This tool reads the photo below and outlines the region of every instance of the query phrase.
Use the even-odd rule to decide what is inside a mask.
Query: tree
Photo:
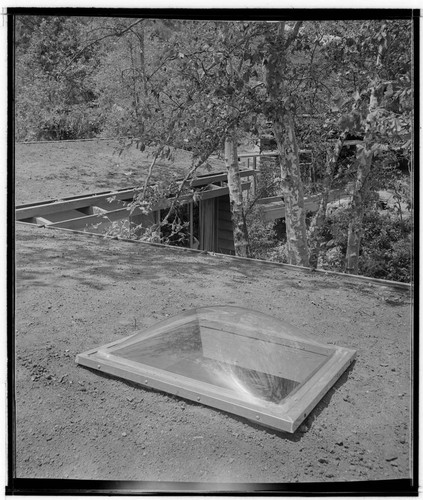
[[[98,67],[100,52],[92,49],[79,54],[79,44],[90,29],[90,22],[87,18],[69,17],[58,17],[16,16],[16,134],[18,139],[65,139],[94,136],[99,132],[101,122],[98,109],[95,104],[96,96],[93,87],[92,77]]]
[[[397,152],[406,150],[410,144],[409,128],[411,124],[409,79],[410,29],[404,21],[368,22],[339,23],[335,26],[323,26],[322,30],[326,31],[322,52],[327,64],[320,65],[329,74],[323,82],[333,91],[328,93],[327,100],[330,106],[330,113],[321,125],[322,130],[332,129],[338,137],[334,145],[325,144],[329,152],[324,170],[321,205],[310,227],[310,260],[312,267],[317,264],[326,213],[327,195],[336,179],[338,187],[352,185],[352,202],[349,212],[349,243],[346,256],[346,265],[349,271],[358,272],[358,259],[363,228],[363,216],[373,205],[377,198],[375,190],[388,188],[396,177],[395,165]],[[348,137],[363,138],[363,142],[356,147],[356,155],[343,166],[339,161],[343,141]],[[332,119],[339,116],[337,123]]]
[[[237,138],[235,130],[227,132],[225,143],[225,162],[228,174],[228,184],[230,196],[234,240],[235,254],[244,257],[249,257],[249,245],[248,234],[245,216],[243,199],[242,195],[241,180],[239,172],[239,168],[237,148]]]
[[[295,104],[293,98],[287,94],[286,78],[288,62],[287,52],[290,45],[296,38],[302,23],[298,21],[287,37],[286,32],[286,22],[278,23],[276,34],[272,29],[265,34],[266,44],[266,56],[263,63],[264,67],[264,76],[268,98],[265,110],[265,114],[272,123],[280,159],[282,192],[285,204],[287,228],[288,260],[290,264],[309,266],[303,188],[301,177],[299,154],[295,131],[295,127],[292,114]]]
[[[150,167],[134,203],[148,211],[159,198],[175,195],[164,223],[169,223],[178,207],[177,197],[188,192],[190,182],[212,153],[221,153],[226,142],[228,176],[234,219],[235,242],[242,233],[242,243],[235,248],[246,255],[248,239],[245,212],[254,201],[243,199],[236,155],[238,140],[246,136],[258,138],[266,125],[271,124],[278,148],[283,195],[286,206],[288,259],[290,263],[317,266],[329,192],[334,187],[354,186],[351,214],[349,266],[356,267],[364,211],[374,205],[374,192],[395,182],[393,159],[401,153],[409,158],[411,147],[412,96],[410,86],[410,26],[403,21],[373,22],[213,22],[155,19],[21,17],[18,22],[17,51],[17,112],[20,137],[56,138],[87,137],[97,134],[126,137],[120,148],[137,147],[150,155]],[[171,170],[163,171],[163,160],[170,164],[175,151],[182,148],[192,152],[192,162],[183,181],[176,185]],[[307,235],[303,200],[305,192],[322,194],[320,206]],[[342,164],[344,140],[353,135],[364,139],[363,147]],[[299,148],[312,150],[315,161],[306,167],[300,163]],[[43,121],[38,120],[38,109],[44,112]],[[160,178],[164,183],[152,186]],[[380,66],[375,67],[379,53]]]
[[[228,170],[228,183],[231,201],[235,247],[236,254],[247,256],[248,241],[236,149],[236,130],[238,125],[247,128],[257,120],[251,117],[254,94],[250,86],[251,66],[244,56],[248,42],[245,27],[241,24],[232,26],[231,30],[226,23],[195,23],[182,21],[169,23],[156,23],[154,28],[148,24],[143,24],[149,35],[149,58],[144,58],[144,84],[142,93],[136,91],[135,83],[129,78],[123,90],[116,92],[123,97],[119,104],[122,120],[115,120],[115,127],[122,133],[130,134],[135,137],[127,144],[136,143],[142,149],[153,148],[151,165],[143,189],[135,202],[146,206],[147,188],[158,158],[164,155],[169,158],[172,148],[184,147],[193,153],[193,166],[189,173],[191,178],[195,177],[196,169],[207,160],[208,156],[223,146],[223,139],[228,136],[227,145],[232,144],[233,149],[226,163]],[[127,46],[122,46],[118,63],[121,67],[121,74],[132,74],[134,65],[131,51],[131,60],[125,63],[124,52]],[[116,93],[110,108],[111,112],[116,105]],[[185,178],[180,186],[186,188],[189,178]],[[170,208],[169,215],[176,206],[176,198]],[[98,92],[108,99],[108,92]],[[180,189],[175,193],[176,197],[184,190]],[[109,80],[102,76],[101,83]],[[188,30],[191,37],[185,37]],[[126,71],[128,62],[130,72]],[[167,223],[167,216],[162,223]]]
[[[326,167],[323,178],[321,198],[318,209],[311,222],[309,233],[309,244],[310,252],[309,263],[312,268],[317,268],[326,216],[328,202],[330,191],[332,187],[336,165],[346,137],[346,132],[344,132],[336,142],[335,146],[329,149],[326,160]]]
[[[392,80],[384,80],[385,73],[384,66],[387,51],[392,49],[389,45],[389,27],[387,23],[382,21],[374,32],[373,64],[370,71],[371,79],[366,91],[357,96],[357,100],[364,101],[363,97],[368,97],[365,101],[367,105],[367,112],[355,115],[362,119],[355,125],[356,120],[346,116],[345,122],[348,129],[352,125],[364,131],[363,143],[357,146],[356,161],[356,177],[353,190],[351,208],[351,217],[348,229],[348,242],[346,256],[346,271],[358,273],[358,260],[363,229],[363,221],[364,213],[371,199],[370,186],[371,170],[376,156],[389,149],[387,142],[404,139],[404,131],[408,137],[407,130],[409,126],[406,120],[401,124],[399,119],[389,109],[389,98],[393,93]],[[392,130],[387,129],[387,125],[393,125]],[[395,36],[400,34],[397,26]],[[396,42],[402,42],[396,36]]]

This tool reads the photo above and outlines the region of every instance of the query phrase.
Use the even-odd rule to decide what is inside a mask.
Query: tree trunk
[[[228,182],[232,219],[235,254],[238,256],[249,257],[249,249],[247,228],[245,218],[242,194],[241,179],[239,169],[237,150],[237,141],[235,132],[233,131],[227,135],[225,142],[225,162],[228,174]]]
[[[304,204],[303,186],[301,178],[299,153],[291,109],[293,103],[286,95],[285,83],[287,60],[287,48],[298,32],[301,23],[296,23],[293,33],[286,41],[285,36],[285,22],[281,22],[276,37],[270,33],[267,37],[268,48],[266,60],[264,62],[264,72],[268,101],[266,105],[267,118],[273,122],[273,130],[279,153],[281,173],[282,194],[284,198],[286,219],[288,260],[290,264],[305,266],[309,266],[306,223]]]
[[[351,219],[348,228],[348,237],[346,257],[346,273],[358,274],[359,255],[362,235],[363,231],[363,220],[366,206],[366,202],[368,198],[368,190],[367,181],[370,171],[373,155],[371,150],[364,148],[358,156],[357,176],[355,182],[351,207]]]
[[[275,119],[273,126],[280,157],[282,195],[284,199],[285,207],[288,262],[294,265],[309,266],[306,224],[306,215],[304,205],[304,199],[303,186],[300,173],[300,165],[298,148],[295,135],[293,119],[289,113],[285,112],[283,118],[284,124]]]
[[[363,230],[363,220],[366,206],[369,196],[368,180],[374,153],[372,148],[375,142],[372,130],[375,119],[374,112],[378,105],[376,93],[382,62],[382,56],[385,45],[384,39],[382,37],[378,47],[378,54],[376,60],[373,82],[370,91],[370,99],[366,121],[364,139],[364,147],[358,149],[356,156],[357,160],[357,174],[353,193],[353,197],[351,207],[351,217],[348,229],[348,238],[346,256],[346,272],[357,274],[359,265],[359,256],[361,241]],[[386,29],[384,24],[381,28],[381,34]]]
[[[323,182],[323,191],[318,210],[312,220],[309,232],[309,244],[310,252],[309,263],[312,268],[317,268],[319,255],[321,248],[321,243],[323,230],[326,219],[327,206],[336,166],[346,135],[345,131],[337,141],[333,150],[328,155]]]
[[[148,92],[147,87],[146,64],[145,66],[145,29],[143,24],[141,24],[137,33],[137,35],[139,42],[139,68],[142,84],[143,93],[143,97],[146,97]]]

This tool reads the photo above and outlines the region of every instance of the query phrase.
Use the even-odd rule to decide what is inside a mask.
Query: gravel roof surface
[[[291,483],[402,479],[411,478],[412,456],[411,415],[411,297],[409,291],[287,266],[159,246],[106,239],[100,237],[18,224],[16,230],[16,462],[17,478],[57,478],[148,481],[201,482],[201,487],[231,483]],[[357,349],[357,359],[330,390],[295,434],[272,431],[229,414],[103,375],[75,364],[76,354],[129,335],[183,310],[210,305],[235,305],[266,313],[289,322],[320,341]]]

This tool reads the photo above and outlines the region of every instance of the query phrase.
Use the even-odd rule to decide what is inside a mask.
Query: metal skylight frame
[[[347,348],[324,344],[316,341],[289,324],[266,315],[238,307],[226,306],[214,306],[187,311],[158,323],[144,331],[79,354],[75,360],[78,364],[134,382],[146,387],[162,391],[237,415],[268,427],[292,433],[297,429],[324,395],[353,361],[356,351]],[[241,370],[258,374],[257,367],[273,364],[273,374],[268,377],[285,377],[297,381],[294,388],[278,403],[266,400],[231,386],[224,387],[190,377],[185,374],[172,372],[156,366],[125,357],[134,350],[142,354],[145,346],[147,352],[158,338],[162,343],[168,338],[170,342],[178,340],[178,335],[191,330],[200,333],[202,350],[218,364],[235,368],[238,362],[229,357],[241,357]],[[260,362],[260,347],[264,345],[270,347]],[[273,360],[266,359],[271,355]]]

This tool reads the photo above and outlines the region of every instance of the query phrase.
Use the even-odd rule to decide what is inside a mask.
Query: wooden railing
[[[265,221],[271,221],[285,217],[285,204],[281,196],[273,196],[275,197],[263,198],[257,201],[258,204],[263,207]],[[321,198],[321,194],[309,196],[304,198],[304,207],[306,211],[315,212],[318,210]],[[328,201],[330,203],[341,200],[350,196],[343,189],[336,189],[329,192]]]

